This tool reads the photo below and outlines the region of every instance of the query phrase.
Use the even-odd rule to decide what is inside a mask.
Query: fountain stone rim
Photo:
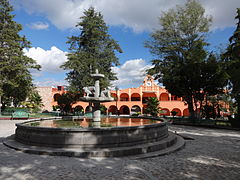
[[[138,126],[128,126],[102,127],[89,127],[71,128],[61,128],[45,127],[41,127],[26,125],[28,123],[42,121],[47,120],[49,119],[37,119],[35,120],[18,123],[16,123],[16,126],[19,127],[29,129],[41,130],[48,131],[61,131],[82,132],[86,131],[87,132],[92,131],[90,132],[98,131],[102,131],[102,130],[106,131],[110,131],[114,130],[114,131],[126,129],[127,130],[135,129],[154,128],[152,127],[166,126],[166,122],[157,123],[151,124],[142,125]],[[145,119],[149,119],[151,118],[141,117],[135,117],[134,118]],[[155,120],[162,121],[159,119],[153,119]],[[123,118],[130,118],[128,117],[120,117]],[[62,119],[57,119],[60,120]]]

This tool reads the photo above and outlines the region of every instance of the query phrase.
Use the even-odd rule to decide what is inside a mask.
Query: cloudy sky
[[[109,27],[109,33],[120,45],[124,53],[118,55],[121,65],[112,69],[117,73],[119,80],[113,84],[121,88],[136,87],[142,83],[145,70],[152,65],[150,62],[153,57],[143,45],[144,41],[148,39],[151,32],[155,29],[159,28],[158,23],[158,17],[165,11],[178,5],[183,5],[187,0],[16,0],[18,1],[11,0],[10,2],[14,7],[15,21],[23,25],[23,31],[20,33],[24,35],[32,42],[32,48],[24,50],[26,55],[36,60],[42,67],[41,72],[33,72],[34,77],[34,81],[37,86],[53,86],[67,84],[64,80],[67,73],[58,67],[67,60],[66,55],[68,51],[67,38],[76,32],[75,26],[79,19],[83,15],[83,11],[92,6],[102,13],[105,21]],[[210,44],[210,49],[214,51],[218,48],[226,46],[228,39],[232,34],[236,26],[234,19],[236,15],[236,8],[240,6],[239,0],[199,0],[205,9],[207,15],[213,16],[213,22],[208,40]]]

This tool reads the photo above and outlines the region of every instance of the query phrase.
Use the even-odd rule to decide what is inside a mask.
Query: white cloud
[[[29,26],[30,28],[38,30],[43,30],[48,29],[49,25],[48,23],[40,22],[34,22],[36,23],[31,23]]]
[[[152,66],[148,64],[147,64],[145,60],[141,59],[136,59],[132,60],[128,60],[122,65],[118,67],[113,67],[112,70],[117,74],[118,80],[111,83],[113,88],[117,86],[121,89],[132,87],[138,87],[142,84],[144,79],[146,75],[146,70],[150,68]],[[68,82],[64,80],[55,79],[54,77],[49,77],[51,78],[43,78],[35,80],[34,83],[37,87],[55,87],[60,85],[67,86],[68,86]],[[35,77],[37,77],[36,74]]]
[[[35,48],[36,47],[33,47],[29,49],[24,49],[24,51],[25,55],[37,61],[37,63],[41,65],[42,66],[41,71],[53,73],[57,73],[63,71],[60,67],[63,63],[67,61],[67,55],[66,57],[67,52],[63,52],[63,51],[54,46],[52,46],[50,50],[45,50],[39,47]]]
[[[21,7],[25,9],[29,14],[40,14],[47,17],[55,26],[61,29],[71,28],[75,26],[77,21],[78,21],[79,17],[83,15],[83,10],[88,8],[89,4],[84,0],[77,1],[71,0],[72,1],[66,0],[40,0],[42,1],[36,0],[30,0],[32,1],[26,0],[21,0],[19,1],[14,3],[18,8]]]
[[[237,14],[236,13],[236,8],[240,7],[240,3],[239,0],[230,0],[226,1],[212,0],[200,0],[201,3],[205,9],[205,10],[208,15],[212,15],[213,19],[213,22],[212,29],[218,29],[218,28],[222,29],[228,27],[236,26],[236,22],[234,19]]]
[[[35,48],[35,47],[28,49],[29,50],[25,49],[24,50],[25,55],[34,59],[42,66],[41,72],[35,71],[32,72],[33,76],[37,79],[39,79],[39,77],[44,77],[43,72],[54,73],[59,73],[64,71],[58,67],[65,62],[66,62],[67,58],[66,56],[67,52],[64,52],[57,48],[58,47],[53,46],[50,50],[45,50],[39,47]],[[142,84],[143,80],[146,75],[146,70],[152,66],[148,64],[147,64],[145,60],[141,59],[136,59],[132,60],[128,60],[122,65],[118,67],[112,67],[113,71],[117,74],[118,80],[113,82],[113,86],[117,86],[121,88],[133,87],[137,87]],[[53,78],[46,78],[43,80],[35,80],[34,83],[37,86],[48,86],[67,85],[67,82],[64,80],[57,80]]]
[[[37,87],[53,87],[62,86],[66,86],[68,85],[67,81],[63,80],[57,80],[53,78],[46,78],[43,80],[36,80],[34,81],[34,85]]]
[[[142,59],[135,59],[133,60],[129,60],[119,67],[113,67],[113,72],[115,72],[117,74],[118,80],[113,82],[113,87],[117,86],[121,88],[136,87],[140,86],[142,84],[143,80],[146,75],[146,70],[150,68],[152,66],[148,64]]]
[[[73,28],[79,20],[79,17],[83,15],[83,11],[92,5],[99,11],[101,11],[106,21],[110,25],[123,25],[131,28],[135,31],[151,30],[158,26],[158,18],[162,12],[174,7],[178,4],[180,5],[184,4],[187,0],[140,0],[142,1],[136,0],[40,0],[20,0],[14,3],[16,6],[14,7],[21,7],[25,9],[29,14],[40,14],[47,17],[55,26],[61,29]],[[239,5],[239,0],[230,0],[226,1],[212,0],[202,0],[200,1],[206,10],[206,13],[213,16],[213,29],[219,28],[223,28],[231,26],[235,26],[234,22],[234,18],[236,15],[236,9]]]

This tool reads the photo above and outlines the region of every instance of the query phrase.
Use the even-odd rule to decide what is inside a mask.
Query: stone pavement
[[[76,158],[26,154],[9,148],[0,143],[0,180],[30,180],[34,179],[45,180],[75,180],[102,179],[107,180],[111,179],[128,180],[140,180],[144,179],[148,180],[187,179],[216,180],[236,180],[240,179],[240,132],[236,131],[217,129],[211,129],[186,126],[170,126],[169,129],[185,136],[193,138],[195,140],[186,140],[186,145],[184,149],[168,155],[138,160],[131,160],[127,158],[109,158],[105,159],[101,158],[85,159]],[[8,136],[14,133],[15,123],[20,121],[0,120],[0,140],[2,141],[4,137]]]

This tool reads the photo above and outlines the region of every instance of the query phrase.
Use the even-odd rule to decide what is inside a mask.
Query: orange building
[[[147,76],[144,80],[142,86],[135,88],[131,88],[119,90],[115,90],[111,91],[111,95],[117,100],[112,102],[103,103],[106,108],[108,113],[124,115],[131,114],[138,112],[141,112],[141,114],[144,114],[144,110],[146,106],[147,99],[150,97],[155,97],[159,99],[162,112],[160,115],[164,115],[168,116],[171,115],[171,111],[176,111],[178,116],[188,116],[189,114],[188,110],[188,106],[183,102],[181,98],[171,94],[163,87],[161,87],[155,84],[153,79],[151,76]],[[58,96],[64,92],[64,89],[61,85],[56,88],[52,88],[52,106],[57,105],[57,100]],[[84,110],[84,112],[89,112],[89,103],[79,101],[73,105],[74,108],[77,107]]]

